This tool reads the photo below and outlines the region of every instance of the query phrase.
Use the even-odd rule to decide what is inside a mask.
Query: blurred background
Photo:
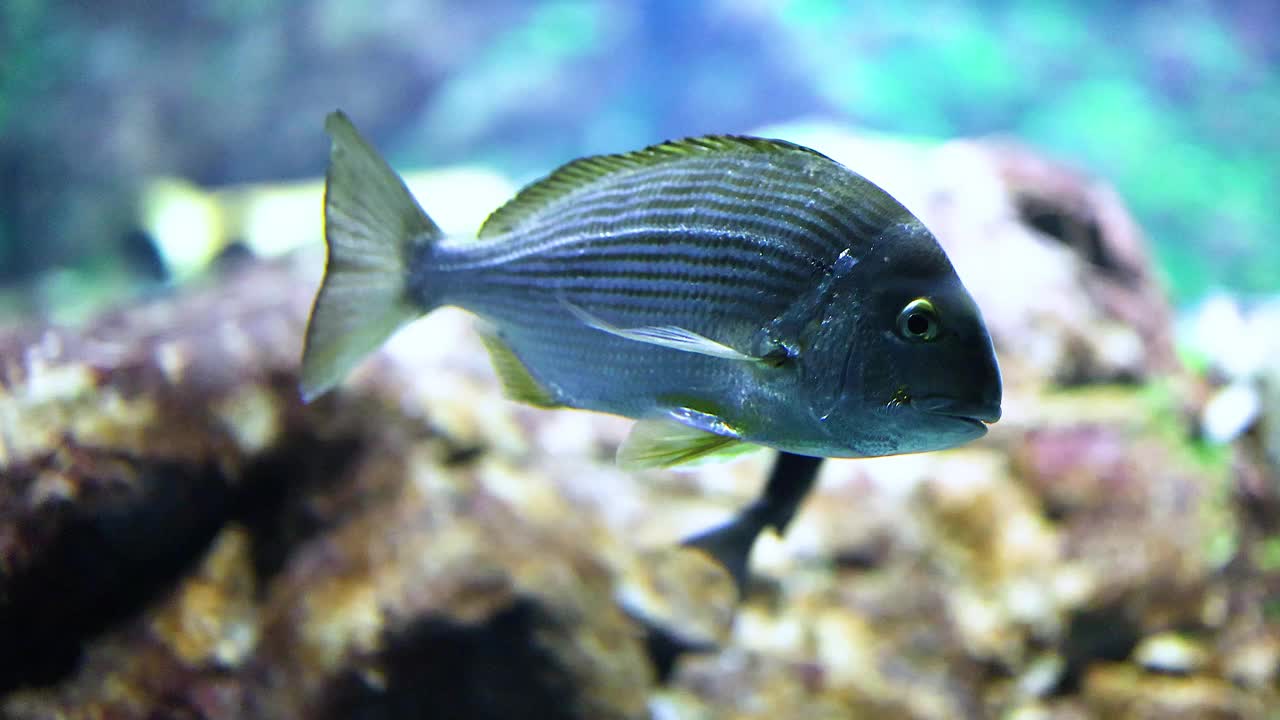
[[[734,718],[1280,718],[1280,132],[1280,2],[1266,0],[847,2],[843,0],[385,0],[0,1],[0,716],[8,718]],[[768,531],[755,548],[752,585],[741,603],[723,573],[678,540],[721,523],[758,496],[773,455],[681,472],[622,473],[613,459],[631,421],[579,411],[537,409],[505,401],[466,314],[446,308],[404,329],[330,395],[303,406],[296,390],[301,337],[322,264],[320,188],[329,150],[323,118],[339,107],[371,138],[447,232],[472,229],[518,187],[570,159],[704,133],[759,133],[806,142],[883,185],[934,230],[982,311],[1002,363],[1004,416],[983,439],[953,451],[822,463],[820,480],[784,537]]]
[[[0,281],[23,291],[6,295],[8,309],[53,310],[131,286],[130,270],[155,274],[139,197],[154,177],[175,177],[206,187],[322,176],[328,146],[320,128],[326,111],[345,108],[398,168],[477,162],[524,182],[575,156],[637,148],[663,139],[708,132],[745,132],[780,121],[821,119],[885,133],[935,139],[1009,134],[1114,183],[1149,235],[1169,293],[1183,305],[1218,287],[1252,295],[1280,289],[1280,162],[1280,38],[1280,5],[1270,1],[1001,2],[849,3],[836,0],[656,0],[649,2],[391,0],[373,10],[354,0],[169,2],[140,11],[134,3],[8,0],[0,11]]]

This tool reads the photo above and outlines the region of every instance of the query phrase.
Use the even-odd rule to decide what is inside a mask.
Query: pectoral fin
[[[663,326],[645,326],[633,328],[621,328],[607,322],[561,297],[561,301],[572,314],[585,324],[591,327],[622,338],[687,352],[740,361],[755,361],[759,358],[741,352],[733,348],[683,328],[669,325]]]
[[[670,467],[700,461],[721,461],[755,450],[758,446],[744,442],[738,432],[717,416],[683,407],[670,411],[662,417],[639,421],[618,450],[617,461],[620,467],[627,470]]]

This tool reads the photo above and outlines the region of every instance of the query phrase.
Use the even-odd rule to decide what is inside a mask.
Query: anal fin
[[[488,353],[495,372],[502,386],[504,396],[511,400],[543,408],[553,408],[562,406],[553,393],[536,380],[524,364],[506,342],[491,327],[478,327],[481,340]]]

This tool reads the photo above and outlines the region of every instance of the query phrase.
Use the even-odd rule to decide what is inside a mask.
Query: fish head
[[[1002,390],[1000,373],[993,345],[980,311],[932,234],[915,220],[898,224],[885,233],[860,260],[837,297],[837,305],[827,310],[826,337],[813,339],[822,359],[814,364],[814,374],[825,376],[828,390],[814,406],[831,442],[844,444],[845,456],[868,456],[921,452],[954,447],[987,434],[987,425],[1000,419]]]

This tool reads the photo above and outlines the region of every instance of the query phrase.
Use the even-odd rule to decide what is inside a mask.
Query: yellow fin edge
[[[698,465],[708,462],[724,461],[761,448],[737,438],[717,434],[694,428],[668,418],[640,420],[619,448],[617,454],[617,465],[624,470],[634,470]]]

